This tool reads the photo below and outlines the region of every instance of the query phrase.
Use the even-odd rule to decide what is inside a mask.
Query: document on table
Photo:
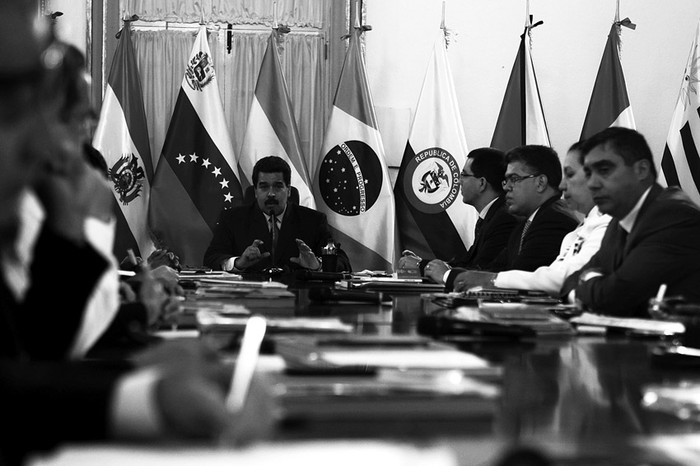
[[[384,466],[454,466],[458,464],[455,452],[444,446],[436,446],[418,447],[411,444],[381,441],[332,441],[324,440],[292,443],[265,443],[249,448],[237,450],[224,448],[178,447],[173,445],[157,447],[138,445],[116,445],[66,446],[50,456],[36,457],[27,462],[27,466],[86,466],[90,465],[111,466],[182,466],[195,464],[199,466],[277,466],[281,464],[297,465],[330,464],[337,466],[355,466],[359,464],[380,464]]]
[[[387,368],[412,369],[457,369],[461,370],[480,369],[489,367],[489,362],[473,354],[454,350],[423,350],[414,348],[406,349],[384,349],[361,350],[355,349],[344,351],[320,351],[320,357],[327,362],[340,366],[363,366]]]
[[[655,320],[650,319],[615,317],[607,316],[590,313],[584,313],[580,316],[569,319],[569,322],[578,326],[591,326],[611,328],[616,328],[645,333],[664,335],[670,335],[685,333],[685,327],[683,323],[679,322]]]

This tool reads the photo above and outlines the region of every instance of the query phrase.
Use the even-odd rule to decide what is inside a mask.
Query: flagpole
[[[528,0],[526,0],[526,15],[525,28],[527,28],[531,25],[530,10],[530,1]]]
[[[447,1],[443,0],[442,5],[442,12],[441,25],[440,27],[444,32],[446,29],[445,19],[446,15],[445,13],[446,9],[446,2]]]
[[[277,29],[278,27],[277,7],[277,1],[273,2],[273,29]]]

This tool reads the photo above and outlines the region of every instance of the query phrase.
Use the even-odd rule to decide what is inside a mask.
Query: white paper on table
[[[368,441],[308,441],[310,442],[263,444],[241,450],[209,448],[156,447],[120,445],[68,446],[61,449],[54,455],[34,458],[28,462],[27,466],[122,466],[126,464],[130,466],[182,466],[186,465],[209,466],[278,466],[282,464],[289,466],[331,465],[336,466],[355,466],[359,464],[380,464],[384,466],[457,466],[456,454],[444,446],[419,448],[413,445],[394,442]]]
[[[328,351],[321,353],[321,358],[330,363],[341,366],[365,366],[387,368],[424,369],[459,369],[463,370],[487,368],[490,364],[485,360],[473,354],[454,350],[423,350],[413,348],[402,350],[393,350],[389,349],[369,350]]]

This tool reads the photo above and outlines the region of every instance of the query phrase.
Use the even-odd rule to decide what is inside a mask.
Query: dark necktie
[[[529,229],[531,222],[530,220],[527,220],[524,226],[523,230],[521,234],[518,251],[519,256],[522,250],[524,239]]]
[[[278,240],[279,234],[279,230],[276,216],[272,213],[269,220],[270,222],[270,229],[272,242],[271,247],[271,254],[272,264],[276,266],[276,251]]]
[[[475,228],[475,239],[479,237],[482,227],[483,229],[483,225],[484,221],[483,218],[479,217],[476,223]]]

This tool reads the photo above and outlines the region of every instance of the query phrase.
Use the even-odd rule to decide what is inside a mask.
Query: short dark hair
[[[503,192],[502,182],[504,178],[507,165],[505,159],[505,153],[501,150],[489,147],[475,149],[468,153],[467,158],[472,159],[471,170],[476,177],[483,177],[492,188],[499,193]]]
[[[541,174],[547,176],[548,184],[552,187],[558,190],[562,177],[562,167],[557,152],[553,149],[547,146],[539,145],[524,145],[509,150],[506,154],[506,163],[520,162],[526,165],[536,172],[536,174]]]
[[[640,160],[645,160],[649,161],[653,178],[657,179],[657,172],[652,153],[648,144],[642,134],[633,129],[618,127],[609,127],[585,140],[581,149],[583,158],[592,150],[597,147],[603,145],[617,154],[624,160],[626,165],[630,166]]]
[[[291,186],[291,169],[288,163],[283,159],[277,156],[268,156],[262,158],[256,162],[253,169],[252,178],[253,186],[256,186],[258,181],[259,173],[282,173],[283,180],[287,186]]]
[[[585,141],[586,140],[582,140],[580,141],[574,142],[569,148],[567,152],[571,152],[574,151],[578,152],[579,155],[578,160],[581,165],[583,165],[584,159],[582,148]]]

